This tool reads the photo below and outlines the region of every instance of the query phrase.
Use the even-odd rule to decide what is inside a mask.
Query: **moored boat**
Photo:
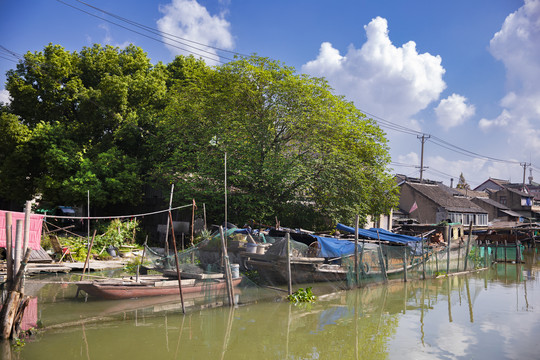
[[[179,287],[178,280],[144,280],[139,282],[122,279],[106,279],[108,280],[81,281],[76,283],[79,289],[87,293],[88,295],[112,300],[169,295],[179,295]],[[211,279],[198,281],[194,279],[183,279],[181,281],[183,294],[191,294],[204,296],[209,293],[213,293],[226,292],[226,281],[223,279]],[[233,286],[237,286],[241,282],[242,278],[232,279]]]

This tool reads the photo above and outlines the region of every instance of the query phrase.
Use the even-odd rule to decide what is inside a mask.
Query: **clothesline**
[[[147,213],[130,215],[108,216],[86,217],[77,216],[79,217],[70,216],[64,216],[48,215],[44,215],[45,218],[65,219],[86,220],[112,219],[133,218],[148,216],[166,212],[179,209],[194,206],[190,204],[167,209]]]

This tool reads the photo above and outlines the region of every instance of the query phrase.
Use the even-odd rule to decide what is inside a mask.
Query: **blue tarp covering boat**
[[[328,258],[334,258],[354,254],[355,246],[353,242],[345,240],[340,240],[333,238],[328,238],[317,236],[313,236],[318,242],[320,246],[320,252],[318,256]]]
[[[378,240],[392,242],[392,243],[407,244],[411,242],[418,242],[422,240],[421,238],[417,237],[399,234],[396,234],[386,230],[378,228],[372,228],[370,229],[358,229],[358,235],[369,239]],[[342,231],[344,231],[355,234],[355,228],[351,227],[341,224],[337,224],[336,229]]]

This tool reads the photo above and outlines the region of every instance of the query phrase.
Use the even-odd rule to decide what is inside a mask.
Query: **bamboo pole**
[[[407,247],[404,246],[403,249],[404,249],[403,254],[403,268],[404,278],[404,282],[407,282]]]
[[[148,237],[148,235],[147,234],[145,241],[143,245],[143,251],[141,259],[140,264],[137,265],[136,282],[139,282],[140,268],[140,266],[144,264],[144,260],[146,249]]]
[[[225,277],[229,302],[229,306],[234,306],[234,292],[232,284],[232,277],[227,249],[224,235],[223,226],[220,226],[219,230],[222,244],[224,261]]]
[[[22,254],[26,253],[26,250],[28,246],[30,233],[30,221],[31,207],[31,203],[30,201],[26,201],[25,210],[24,231],[24,235],[22,249]]]
[[[287,249],[287,269],[288,289],[288,295],[292,295],[292,279],[291,268],[290,249],[290,233],[286,233]]]
[[[170,226],[173,226],[173,233],[174,231],[174,227],[172,223],[172,218],[171,220],[168,216],[167,219],[167,226],[165,236],[165,245],[164,243],[165,249],[165,253],[167,257],[169,254],[169,245],[168,241],[169,229]],[[169,212],[171,211],[173,198],[174,190],[174,184],[171,184],[170,198],[169,205]]]
[[[92,246],[93,248],[93,243],[96,235],[97,229],[95,229],[90,243],[89,246],[87,254],[83,268],[83,271],[81,276],[81,280],[82,280],[86,271],[87,267],[89,267],[89,260],[91,252]]]
[[[469,254],[470,244],[472,236],[472,220],[469,225],[469,230],[467,243],[466,247],[466,251],[464,263],[464,271],[467,271],[468,256]]]
[[[6,212],[6,256],[7,272],[6,276],[7,276],[8,287],[9,289],[13,282],[14,273],[13,264],[13,252],[12,229],[12,212]]]
[[[196,204],[195,199],[192,199],[192,209],[191,228],[191,233],[190,246],[192,247],[194,244],[194,226],[195,214]]]
[[[204,226],[204,230],[207,230],[207,225],[206,210],[205,203],[203,203],[203,210]]]
[[[181,280],[181,276],[178,258],[177,249],[174,232],[174,228],[173,227],[171,233],[172,235],[173,243],[175,259],[176,269],[178,281],[180,297],[181,301],[182,309],[183,314],[185,314],[185,307],[182,288]],[[170,210],[169,213],[169,218],[172,225],[172,215]]]
[[[355,251],[354,255],[355,271],[355,275],[356,283],[357,287],[359,284],[359,264],[358,259],[359,261],[358,254],[359,249],[358,246],[358,235],[359,219],[359,215],[356,215],[355,222]]]
[[[452,232],[448,231],[449,235],[447,241],[447,265],[446,274],[449,274],[450,272],[450,257],[451,239],[451,233]]]
[[[15,242],[14,257],[13,274],[17,274],[21,261],[21,256],[22,228],[22,220],[16,220],[16,231]]]
[[[424,239],[422,236],[422,259],[423,275],[423,279],[426,279],[426,256],[424,243]]]
[[[380,238],[379,232],[377,229],[378,245],[379,265],[385,281],[387,281],[387,276],[386,267],[384,261],[382,252],[382,248]]]

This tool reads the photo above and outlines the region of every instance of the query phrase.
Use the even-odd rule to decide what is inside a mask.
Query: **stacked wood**
[[[29,301],[29,297],[25,297],[21,290],[23,277],[30,254],[32,250],[28,248],[23,259],[20,264],[18,271],[13,281],[9,287],[9,291],[0,313],[0,339],[9,339],[17,336],[19,331],[20,325],[24,312]]]
[[[28,261],[32,250],[26,246],[28,245],[29,226],[25,226],[24,237],[23,242],[22,224],[22,220],[17,220],[16,229],[17,229],[15,243],[12,242],[12,213],[6,212],[6,232],[7,270],[6,289],[7,294],[0,313],[0,339],[8,339],[19,336],[20,328],[20,324],[22,320],[24,312],[29,302],[30,298],[23,294],[24,290],[23,279]],[[29,223],[30,206],[27,203],[26,210],[26,223]],[[24,256],[21,261],[20,254],[24,251]]]

